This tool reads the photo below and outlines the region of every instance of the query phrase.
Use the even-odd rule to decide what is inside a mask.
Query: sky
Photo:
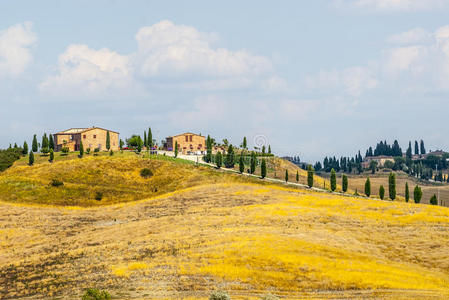
[[[74,127],[98,126],[120,132],[123,139],[151,128],[157,140],[186,131],[210,135],[220,141],[225,138],[235,145],[239,145],[245,135],[250,146],[266,144],[278,155],[299,155],[301,160],[313,162],[328,155],[352,156],[359,150],[364,151],[381,140],[393,141],[398,139],[404,151],[409,141],[424,139],[427,149],[449,149],[449,18],[449,0],[408,0],[220,1],[123,1],[119,0],[79,1],[40,1],[2,0],[0,6],[0,149],[12,143],[31,142],[33,134],[52,133]]]

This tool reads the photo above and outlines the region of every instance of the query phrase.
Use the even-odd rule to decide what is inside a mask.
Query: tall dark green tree
[[[55,147],[54,138],[52,134],[49,134],[49,146],[50,150],[53,149],[54,151]]]
[[[271,149],[271,145],[268,145],[268,154],[271,154],[272,153]]]
[[[434,194],[430,199],[430,204],[433,205],[438,205],[438,200],[436,194]]]
[[[221,168],[222,164],[222,156],[221,152],[219,152],[216,154],[215,161],[216,159],[216,164],[217,168]]]
[[[254,151],[251,153],[250,168],[250,173],[253,174],[254,174],[256,167],[256,155]]]
[[[266,150],[266,148],[264,144],[262,147],[262,154],[264,157]]]
[[[25,141],[23,145],[22,152],[22,153],[24,156],[28,154],[28,145],[26,141]]]
[[[149,128],[147,136],[147,141],[148,145],[150,148],[150,149],[154,147],[153,137],[152,135],[152,131],[150,127]]]
[[[42,138],[41,148],[41,152],[44,154],[47,154],[49,151],[49,141],[46,133],[45,132]]]
[[[240,154],[239,163],[239,170],[241,174],[244,172],[245,165],[244,164],[244,160],[243,153]]]
[[[307,168],[308,175],[307,179],[308,185],[311,189],[313,187],[314,181],[314,170],[311,165],[308,165],[308,170]]]
[[[299,172],[297,169],[296,176],[296,182],[299,182]]]
[[[396,178],[394,173],[390,173],[389,178],[389,196],[391,200],[395,200],[396,198]]]
[[[32,150],[33,152],[37,152],[38,150],[38,145],[36,133],[33,137],[32,144]]]
[[[226,168],[234,168],[235,162],[235,158],[234,149],[232,145],[229,145],[228,150],[226,155],[226,159],[225,164]]]
[[[30,151],[29,156],[29,164],[31,167],[34,163],[34,155],[33,151]]]
[[[264,179],[266,177],[267,173],[267,167],[265,158],[263,158],[261,164],[261,178]]]
[[[371,185],[369,177],[368,177],[365,183],[365,195],[368,197],[370,197],[371,193]]]
[[[179,145],[178,147],[178,143],[179,142],[175,141],[175,145],[174,154],[175,156],[173,157],[177,158],[179,149],[178,150]]]
[[[243,138],[242,147],[243,149],[247,149],[247,141],[246,137]]]
[[[106,140],[106,149],[109,151],[111,147],[110,144],[110,133],[111,132],[107,131]]]
[[[212,159],[212,141],[209,135],[208,136],[206,142],[206,146],[207,150],[206,155],[206,161],[207,163],[211,163]]]
[[[342,190],[345,194],[347,192],[348,186],[348,177],[345,175],[343,175],[342,178]]]
[[[51,149],[50,150],[49,162],[53,162],[54,160],[54,151],[55,150]]]
[[[412,159],[412,150],[411,141],[409,141],[409,145],[406,152],[406,158],[408,159]]]
[[[289,178],[288,170],[286,168],[285,173],[285,181],[288,182]]]
[[[147,138],[147,134],[145,130],[144,133],[144,145],[148,150],[149,144]]]
[[[82,141],[80,141],[79,150],[79,156],[80,158],[83,157],[84,153],[84,147]]]
[[[408,202],[409,202],[410,195],[408,182],[406,182],[405,189],[405,201]]]
[[[420,151],[421,155],[422,155],[426,154],[426,150],[425,147],[424,142],[422,139],[420,142]]]
[[[416,203],[420,203],[422,196],[422,190],[417,184],[414,189],[414,202]]]
[[[420,154],[419,151],[418,141],[415,140],[414,153],[415,155],[419,155]]]
[[[330,180],[331,190],[334,191],[336,190],[336,173],[334,169],[332,167],[331,171]]]
[[[379,196],[381,200],[383,200],[385,195],[385,190],[382,184],[379,188]]]
[[[121,139],[120,138],[119,144],[120,150],[122,150],[124,145],[124,141]]]

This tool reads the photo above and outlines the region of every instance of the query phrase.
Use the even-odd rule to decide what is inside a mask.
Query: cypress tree
[[[28,154],[28,146],[26,140],[23,145],[22,154],[24,155]]]
[[[50,149],[50,153],[49,162],[53,162],[54,160],[54,153],[53,149]]]
[[[383,200],[385,195],[385,190],[382,184],[379,189],[379,196],[381,200]]]
[[[212,142],[210,136],[208,135],[206,142],[207,152],[206,157],[206,161],[207,163],[211,163],[212,159]]]
[[[246,137],[243,138],[242,147],[243,149],[247,149],[247,141]]]
[[[33,151],[30,151],[29,156],[29,164],[31,167],[34,163],[34,155]]]
[[[120,138],[119,144],[120,150],[122,150],[124,145],[124,141],[121,139]]]
[[[285,171],[285,181],[288,182],[289,176],[287,168]]]
[[[144,146],[148,149],[149,144],[148,143],[146,131],[144,131]]]
[[[343,192],[347,192],[348,186],[348,177],[345,175],[343,175],[342,180],[342,188]]]
[[[311,189],[312,188],[314,183],[314,171],[311,165],[308,165],[308,175],[307,179],[308,185]]]
[[[42,138],[41,148],[41,152],[44,154],[47,154],[49,151],[49,141],[47,136],[45,132]]]
[[[269,154],[273,153],[271,151],[271,145],[269,145],[268,148],[268,154]]]
[[[36,133],[33,137],[32,146],[32,150],[33,152],[37,152],[38,150],[38,145]]]
[[[422,196],[422,191],[421,189],[417,184],[414,189],[414,202],[416,203],[420,203]]]
[[[419,148],[418,143],[415,139],[415,148],[414,146],[415,150],[415,155],[419,155],[420,153],[419,152]]]
[[[218,169],[220,169],[222,165],[222,156],[221,152],[218,152],[216,156],[216,165]]]
[[[110,146],[110,133],[111,132],[107,131],[106,140],[106,149],[109,151],[111,147]]]
[[[430,204],[433,205],[438,205],[438,200],[436,195],[434,194],[430,199]]]
[[[405,201],[408,202],[409,202],[410,195],[409,193],[409,189],[408,182],[406,182],[405,189]]]
[[[266,176],[267,172],[266,162],[265,157],[263,160],[262,158],[261,167],[261,177],[263,180]]]
[[[239,159],[239,170],[241,174],[244,172],[244,166],[245,168],[244,162],[244,158],[242,152]]]
[[[225,164],[226,168],[234,168],[235,162],[234,152],[233,147],[234,146],[230,145],[227,152]]]
[[[79,157],[82,158],[84,154],[84,147],[82,141],[80,141],[79,150]]]
[[[371,185],[369,177],[368,177],[365,183],[365,195],[368,197],[370,197],[371,193]]]
[[[297,169],[296,176],[296,181],[299,182],[299,173]]]
[[[332,167],[331,172],[330,180],[331,190],[334,191],[336,190],[336,173],[334,169]]]
[[[54,139],[52,134],[49,134],[49,146],[50,150],[52,149],[54,150],[55,148]]]
[[[149,147],[152,148],[154,146],[152,132],[150,126],[149,128],[147,138],[147,142]]]
[[[251,153],[250,170],[251,174],[254,174],[256,167],[256,155],[254,151]]]
[[[426,150],[424,145],[424,141],[422,139],[420,142],[420,149],[421,155],[422,155],[426,154]]]
[[[175,145],[174,154],[175,156],[173,157],[177,158],[178,154],[178,143],[176,140]]]
[[[264,144],[262,147],[262,155],[265,156],[266,148]]]
[[[390,173],[389,178],[389,196],[391,200],[395,200],[396,198],[396,180],[395,175],[394,173]]]
[[[409,141],[409,145],[407,149],[406,154],[407,159],[411,159],[412,157],[412,150],[411,141]]]

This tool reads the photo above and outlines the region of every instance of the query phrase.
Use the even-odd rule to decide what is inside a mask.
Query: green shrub
[[[67,155],[69,152],[69,148],[67,147],[63,147],[61,150],[61,151],[63,155]]]
[[[141,177],[145,178],[149,178],[149,177],[153,176],[153,174],[151,170],[147,168],[143,168],[140,172]]]
[[[98,156],[98,154],[100,151],[100,149],[99,148],[95,148],[94,151],[94,156]]]
[[[224,291],[215,291],[210,295],[209,300],[229,300],[231,299],[228,293]]]
[[[434,205],[438,205],[438,200],[436,195],[434,194],[430,199],[430,204]]]
[[[100,201],[101,201],[103,197],[103,193],[101,192],[96,192],[95,196],[95,200]]]
[[[82,297],[82,300],[107,300],[111,299],[111,296],[107,291],[95,289],[90,288],[89,290],[88,288]]]
[[[90,154],[91,150],[91,148],[87,148],[86,150],[86,154]]]
[[[63,186],[63,182],[60,180],[56,179],[52,179],[52,180],[50,184],[51,186],[56,187]]]
[[[18,148],[17,149],[13,148],[5,150],[0,150],[0,172],[1,172],[12,166],[15,161],[19,159],[22,153],[22,149]]]

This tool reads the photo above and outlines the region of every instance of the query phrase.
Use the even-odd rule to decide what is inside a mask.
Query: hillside
[[[343,298],[446,299],[449,295],[449,208],[358,198],[264,184],[259,180],[242,179],[237,175],[227,175],[214,170],[167,158],[149,159],[118,155],[113,157],[95,157],[55,162],[51,165],[44,162],[33,167],[20,166],[20,162],[0,176],[2,189],[29,184],[23,195],[35,205],[23,204],[24,198],[11,199],[12,191],[0,201],[0,299],[64,297],[77,300],[87,287],[96,287],[107,290],[116,298],[206,299],[212,290],[220,289],[228,291],[234,299],[255,299],[269,293],[288,298]],[[120,186],[106,195],[103,205],[95,207],[74,207],[39,205],[52,203],[52,197],[57,196],[54,204],[87,206],[92,200],[83,200],[83,196],[98,188],[113,189],[116,185]],[[159,180],[168,187],[157,195],[146,189],[147,183],[137,174],[144,165],[153,168],[155,174],[151,180]],[[64,194],[45,192],[50,179],[56,175],[64,180]],[[93,166],[100,170],[91,181],[85,170]],[[78,189],[83,190],[68,200],[69,191]],[[36,196],[37,192],[45,196],[43,200]],[[130,201],[142,197],[147,198],[139,201]]]

